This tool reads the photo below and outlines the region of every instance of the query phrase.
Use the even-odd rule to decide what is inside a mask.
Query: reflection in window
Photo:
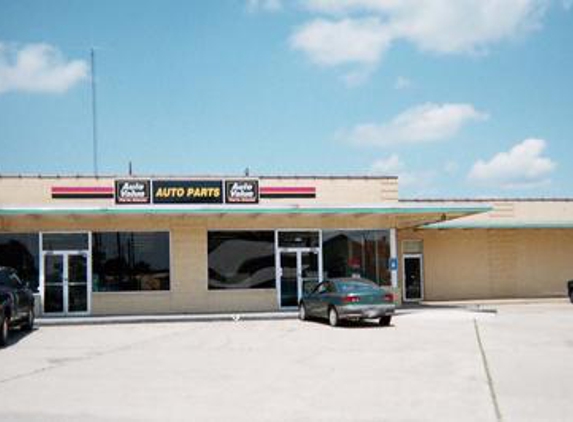
[[[208,287],[210,290],[217,289],[242,289],[275,288],[275,264],[274,231],[223,231],[221,232],[208,232],[208,255],[209,277]]]
[[[42,236],[42,240],[43,250],[47,251],[70,250],[87,250],[89,247],[89,235],[86,233],[44,233]]]
[[[10,267],[15,269],[20,279],[25,283],[27,283],[34,292],[38,292],[39,270],[39,235],[36,233],[0,233],[0,266]]]
[[[169,246],[169,233],[165,232],[102,232],[93,234],[92,252],[93,262],[93,290],[98,292],[169,290],[170,283]]]
[[[280,231],[278,234],[278,246],[282,248],[287,247],[299,247],[314,248],[319,247],[319,231]]]
[[[390,285],[390,272],[388,266],[390,255],[389,230],[358,230],[354,231],[332,230],[324,230],[323,235],[323,262],[325,278],[348,277],[363,277],[382,285]]]

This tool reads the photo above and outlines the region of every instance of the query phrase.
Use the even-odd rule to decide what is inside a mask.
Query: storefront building
[[[294,308],[303,293],[327,277],[362,276],[393,289],[402,301],[565,295],[564,280],[573,277],[573,208],[568,201],[481,201],[399,200],[397,177],[0,177],[0,264],[14,267],[37,293],[40,314],[49,315],[87,315],[265,311]]]

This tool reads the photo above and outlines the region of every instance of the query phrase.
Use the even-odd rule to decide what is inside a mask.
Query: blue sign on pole
[[[389,263],[389,269],[392,271],[394,271],[398,269],[398,259],[396,258],[390,258]]]

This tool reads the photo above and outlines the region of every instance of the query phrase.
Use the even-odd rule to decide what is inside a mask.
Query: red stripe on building
[[[312,194],[316,193],[316,187],[260,187],[260,193],[269,194],[281,193],[296,194]]]
[[[105,194],[114,194],[114,187],[68,187],[60,186],[58,187],[52,187],[52,194],[75,194],[75,193],[79,194],[83,193],[98,194],[98,193]]]

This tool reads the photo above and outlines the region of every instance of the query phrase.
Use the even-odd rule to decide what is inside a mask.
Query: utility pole
[[[95,66],[95,52],[93,46],[90,51],[91,63],[91,76],[92,98],[92,129],[93,151],[93,170],[96,177],[98,176],[98,151],[97,128],[97,121],[96,98],[96,89]]]

